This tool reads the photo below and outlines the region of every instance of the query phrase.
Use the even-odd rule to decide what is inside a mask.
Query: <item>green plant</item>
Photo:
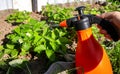
[[[13,60],[16,59],[20,59],[18,58],[26,59],[26,57],[29,57],[29,59],[32,59],[32,57],[36,56],[40,57],[41,54],[45,53],[45,54],[48,58],[50,61],[54,61],[58,60],[62,58],[62,60],[64,59],[63,57],[67,52],[67,47],[64,45],[71,43],[70,36],[71,35],[67,32],[66,28],[60,28],[50,29],[49,25],[45,23],[47,22],[45,21],[38,21],[29,17],[29,13],[23,11],[23,12],[18,11],[13,14],[10,15],[7,19],[8,22],[18,24],[23,24],[18,26],[14,29],[10,35],[9,33],[6,37],[7,41],[2,45],[0,47],[0,60],[4,62],[4,67],[2,66],[0,67],[4,68],[3,70],[7,71],[8,74],[10,73],[14,73],[14,71],[16,68],[24,71],[23,67],[18,67],[20,66],[13,67],[14,64],[17,64],[16,60],[15,61]],[[57,20],[57,23],[62,20],[66,18],[66,17],[70,17],[70,14],[66,14],[64,13],[69,11],[69,9],[67,10],[66,8],[62,9],[59,7],[56,8],[59,9],[59,15],[57,11],[53,18],[52,15],[50,19],[52,21]],[[13,63],[11,66],[11,62],[9,61],[14,61]],[[30,71],[28,68],[28,72],[30,73]],[[32,55],[30,58],[29,55]],[[54,10],[53,8],[52,13]],[[54,17],[56,16],[58,16],[59,17]],[[1,63],[0,65],[2,65]]]
[[[109,4],[105,6],[100,8],[100,10],[102,13],[107,12],[116,11],[120,11],[120,8],[118,4],[120,3],[120,2],[112,2],[114,3],[109,3]]]
[[[69,8],[61,7],[60,6],[47,4],[45,8],[42,9],[42,14],[47,17],[47,21],[49,22],[53,22],[58,23],[73,16],[72,14],[73,8]]]
[[[94,7],[96,6],[93,7],[92,5],[88,4],[86,4],[86,7],[84,13],[87,14],[95,14],[93,15],[100,14],[101,13],[99,7]]]
[[[28,60],[24,59],[18,59],[12,60],[13,59],[9,60],[0,61],[0,69],[3,71],[0,73],[5,74],[13,74],[17,72],[18,69],[21,73],[24,73],[31,74],[31,73],[28,66]]]
[[[42,10],[42,14],[44,17],[48,17],[47,18],[46,22],[51,26],[54,26],[54,24],[58,24],[62,21],[72,17],[73,15],[73,11],[75,10],[71,7],[68,8],[62,7],[58,5],[53,5],[47,4]],[[60,29],[66,31],[67,35],[65,35],[65,37],[71,40],[74,38],[75,38],[75,30],[74,32],[73,28],[65,29],[67,28],[62,28]],[[70,42],[69,44],[71,44]]]
[[[18,11],[16,10],[13,14],[9,15],[6,20],[10,23],[17,24],[25,23],[30,17],[30,12],[24,11]]]
[[[105,6],[97,6],[99,5],[93,6],[89,4],[86,5],[85,13],[88,14],[96,14],[94,15],[98,14],[101,14],[107,12],[116,11],[120,11],[120,8],[118,4],[120,3],[120,2],[112,2],[114,3],[109,3]]]
[[[107,50],[109,57],[111,61],[114,74],[119,74],[120,72],[120,61],[119,63],[120,59],[120,41],[119,41],[115,43],[112,42],[111,46],[112,44],[111,50]],[[108,47],[105,48],[108,49]]]
[[[17,27],[17,28],[12,31],[12,33],[7,36],[8,41],[4,46],[4,53],[9,54],[10,57],[14,58],[18,58],[18,54],[20,56],[25,56],[32,53],[40,54],[44,51],[49,59],[52,61],[55,61],[57,57],[56,58],[56,53],[61,54],[65,54],[66,52],[66,48],[65,44],[69,43],[70,41],[69,39],[64,36],[67,34],[67,33],[65,29],[57,29],[57,28],[52,30],[51,31],[49,27],[44,20],[40,22],[36,20],[32,19],[31,18],[27,24],[25,24],[21,25]]]
[[[15,73],[16,70],[20,70],[22,74],[23,73],[31,74],[30,70],[28,66],[28,61],[24,59],[16,59],[14,60],[13,60],[8,63],[9,65],[9,67],[6,73],[7,74],[11,74]]]
[[[109,2],[120,2],[119,0],[106,0]]]

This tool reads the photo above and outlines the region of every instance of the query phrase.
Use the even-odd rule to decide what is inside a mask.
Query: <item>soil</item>
[[[0,46],[3,42],[3,40],[4,40],[6,35],[10,33],[11,33],[12,30],[16,27],[18,27],[9,23],[6,22],[8,21],[5,21],[7,17],[8,16],[13,13],[13,10],[11,9],[8,10],[4,10],[0,11]],[[29,64],[29,68],[31,72],[31,74],[43,74],[46,70],[46,64],[48,59],[44,57],[47,57],[45,55],[41,55],[41,57],[39,59],[35,60],[31,60]],[[32,12],[31,15],[31,17],[36,18],[34,19],[40,20],[41,15],[40,15],[36,13]],[[17,70],[15,73],[16,74],[16,73],[19,74],[27,74],[22,71]],[[0,74],[5,74],[5,73],[0,70]]]
[[[0,11],[0,44],[4,43],[3,42],[3,39],[6,37],[4,36],[11,32],[11,30],[15,28],[16,27],[11,25],[13,24],[8,23],[5,21],[8,15],[9,15],[14,11],[12,10],[3,10],[5,11]]]

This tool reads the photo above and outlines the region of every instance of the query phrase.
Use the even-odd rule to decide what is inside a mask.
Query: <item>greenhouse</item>
[[[120,1],[118,0],[1,0],[0,5],[0,74],[120,74],[120,34],[119,27],[115,26],[116,22],[119,26],[119,21],[114,22],[114,21],[108,18],[102,17],[102,14],[109,13],[111,13],[111,15],[116,15],[120,16]],[[101,32],[101,31],[101,30],[105,32]],[[107,38],[106,36],[107,33]]]

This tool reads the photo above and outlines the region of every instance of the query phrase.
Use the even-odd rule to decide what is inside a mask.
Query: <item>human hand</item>
[[[105,19],[108,20],[113,23],[113,25],[116,29],[118,33],[120,39],[120,12],[116,11],[112,12],[111,12],[100,14],[102,15],[97,15],[97,16]],[[99,29],[100,29],[100,33],[104,34],[106,38],[112,39],[111,38],[109,34],[108,34],[106,30],[102,29],[102,27],[98,25]]]

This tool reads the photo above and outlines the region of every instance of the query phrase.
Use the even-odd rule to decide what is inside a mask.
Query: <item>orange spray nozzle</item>
[[[62,27],[73,27],[75,23],[74,22],[78,20],[78,17],[74,17],[70,18],[61,22],[59,25]]]
[[[65,19],[64,22],[63,20],[60,24],[60,27],[67,27],[67,23]]]

